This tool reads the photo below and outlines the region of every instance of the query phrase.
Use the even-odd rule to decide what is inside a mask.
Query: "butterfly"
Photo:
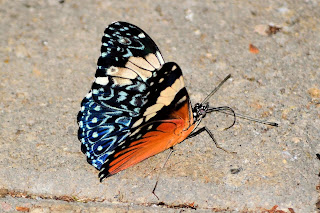
[[[86,155],[88,163],[100,171],[99,175],[100,181],[132,166],[148,158],[174,146],[184,140],[206,130],[213,139],[213,135],[205,128],[196,129],[198,125],[208,112],[216,111],[216,108],[209,108],[208,104],[203,102],[192,107],[188,93],[186,89],[182,72],[178,64],[171,62],[165,63],[160,51],[154,41],[142,30],[136,26],[125,22],[114,22],[105,29],[102,39],[101,54],[98,60],[95,78],[90,91],[81,102],[81,109],[78,114],[77,121],[79,126],[78,137],[81,143],[81,150]]]

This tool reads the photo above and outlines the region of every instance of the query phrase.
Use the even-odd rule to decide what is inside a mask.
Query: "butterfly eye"
[[[131,43],[130,39],[125,37],[122,37],[118,39],[118,42],[124,45],[130,45]]]

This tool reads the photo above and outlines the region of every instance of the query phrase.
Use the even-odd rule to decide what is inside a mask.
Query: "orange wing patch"
[[[191,133],[194,128],[193,117],[190,113],[191,106],[186,100],[184,105],[178,110],[173,113],[170,117],[174,119],[151,122],[148,125],[152,125],[158,122],[162,123],[154,130],[148,132],[139,139],[131,143],[130,146],[120,151],[114,155],[114,160],[109,163],[108,176],[112,175],[120,171],[128,168],[142,161],[167,149],[181,142]]]

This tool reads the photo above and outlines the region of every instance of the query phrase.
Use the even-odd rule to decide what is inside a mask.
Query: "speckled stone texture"
[[[317,203],[319,196],[319,160],[315,155],[320,152],[320,2],[315,0],[233,1],[163,1],[97,0],[93,1],[21,0],[16,1],[0,0],[0,193],[0,212],[24,211],[39,212],[177,212],[183,210],[190,212],[262,212],[267,210],[302,213],[317,212]],[[215,113],[207,116],[202,123],[210,129],[221,146],[238,154],[231,154],[216,148],[212,140],[205,133],[176,145],[175,151],[162,171],[156,192],[160,201],[151,192],[166,156],[166,152],[157,155],[100,183],[95,169],[86,162],[78,141],[76,117],[82,99],[89,89],[94,78],[96,63],[100,53],[100,40],[106,25],[118,20],[134,23],[148,33],[158,45],[166,61],[174,61],[181,66],[192,103],[200,102],[228,73],[233,75],[210,100],[210,106],[230,106],[237,112],[261,119],[277,122],[281,126],[277,128],[239,119],[231,129],[223,130],[232,123],[232,117]]]

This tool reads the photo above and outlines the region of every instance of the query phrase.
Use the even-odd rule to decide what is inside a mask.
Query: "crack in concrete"
[[[80,198],[75,196],[61,195],[63,196],[47,195],[31,194],[27,192],[23,191],[15,191],[13,190],[11,191],[7,189],[1,189],[0,192],[0,197],[3,198],[7,196],[9,196],[15,198],[23,198],[35,200],[41,199],[46,200],[57,200],[72,203],[80,202],[81,203],[90,203],[88,202],[97,203],[101,203],[106,201],[105,199],[95,198]],[[134,203],[134,205],[139,206],[143,206],[147,207],[156,206],[164,208],[177,209],[190,209],[197,210],[198,206],[193,203],[173,204],[167,204],[163,202],[160,202],[156,203],[148,203],[140,204]],[[130,202],[123,202],[119,204],[133,204]],[[113,203],[108,203],[111,204]]]

